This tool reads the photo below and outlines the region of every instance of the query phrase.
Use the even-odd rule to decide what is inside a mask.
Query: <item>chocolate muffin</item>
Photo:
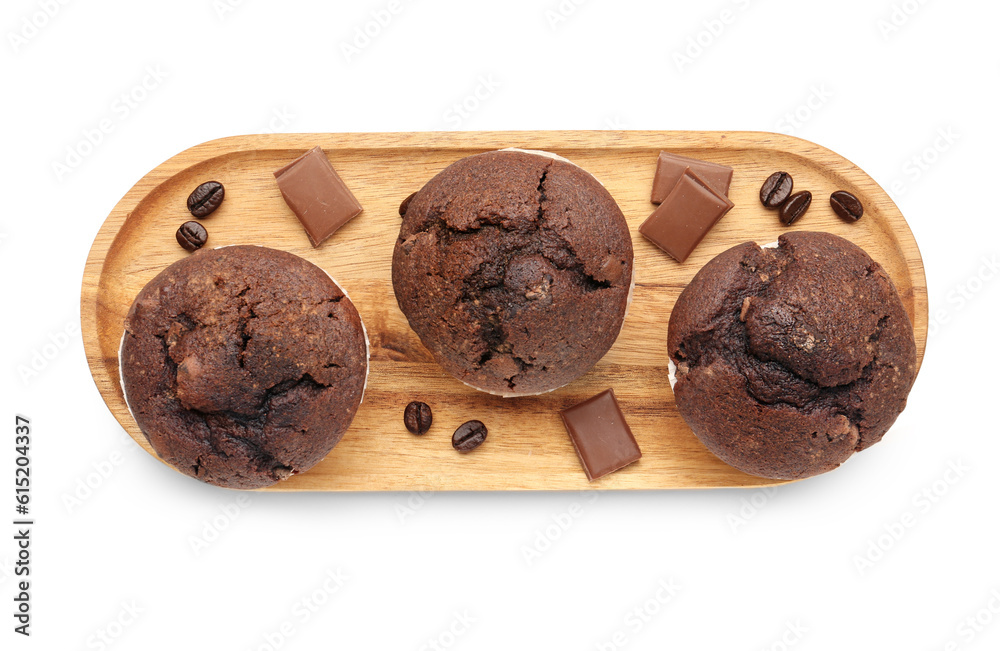
[[[358,312],[339,286],[320,268],[290,253],[257,246],[234,246],[198,252],[169,266],[141,290],[127,315],[120,355],[122,385],[130,411],[157,455],[183,473],[219,487],[249,489],[267,486],[316,465],[340,440],[361,404],[368,368],[367,339]]]
[[[466,384],[493,394],[512,396],[537,394],[556,389],[584,374],[609,350],[620,332],[632,288],[633,250],[626,222],[614,199],[593,176],[563,158],[505,149],[460,159],[438,174],[408,201],[393,256],[392,277],[397,302],[415,332],[445,370]]]
[[[884,270],[859,247],[842,238],[827,233],[797,232],[780,236],[777,248],[760,248],[751,241],[727,250],[705,265],[679,297],[669,320],[668,353],[676,368],[675,399],[681,415],[701,441],[723,461],[747,473],[775,479],[798,479],[830,471],[855,453],[879,441],[903,409],[917,370],[913,329],[894,286]]]

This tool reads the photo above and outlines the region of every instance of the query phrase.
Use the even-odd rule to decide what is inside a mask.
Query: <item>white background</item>
[[[351,56],[344,49],[377,14],[385,21],[389,0],[334,3],[300,0],[66,1],[45,1],[5,0],[0,18],[2,85],[0,276],[2,284],[3,425],[0,441],[0,521],[13,515],[13,420],[16,412],[33,419],[33,637],[13,634],[14,548],[9,520],[0,543],[1,648],[152,649],[296,649],[520,649],[947,649],[1000,648],[1000,574],[997,497],[1000,490],[996,365],[998,218],[997,118],[1000,5],[994,2],[907,0],[645,2],[407,1]],[[894,194],[922,249],[930,292],[933,335],[908,407],[883,442],[829,474],[772,491],[479,494],[240,494],[202,485],[166,468],[140,450],[114,421],[91,380],[78,332],[80,285],[85,257],[101,223],[121,196],[147,171],[185,148],[221,136],[257,132],[404,131],[452,129],[697,129],[789,131],[851,158]],[[492,87],[464,119],[450,108],[473,97],[483,80]],[[110,133],[88,148],[85,133],[109,119]],[[21,374],[43,350],[51,357],[35,377]],[[143,97],[124,111],[122,93]],[[327,572],[341,572],[342,586],[326,581]],[[532,562],[524,554],[530,548],[547,548]]]

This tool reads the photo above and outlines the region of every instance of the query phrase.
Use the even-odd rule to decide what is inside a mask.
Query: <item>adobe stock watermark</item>
[[[921,150],[909,157],[904,164],[901,171],[904,178],[891,181],[886,187],[887,192],[893,200],[897,201],[908,193],[911,187],[918,183],[940,160],[944,154],[951,150],[963,137],[950,126],[938,129],[931,141]]]
[[[0,585],[2,585],[9,579],[15,576],[15,562],[11,557],[6,557],[0,563]]]
[[[944,297],[947,307],[936,308],[931,312],[928,327],[928,336],[933,337],[939,334],[945,327],[951,323],[954,316],[979,297],[984,290],[1000,274],[1000,254],[993,253],[980,256],[978,267],[971,272],[965,279],[959,282],[946,292]]]
[[[90,157],[119,125],[126,120],[148,99],[152,92],[159,88],[168,76],[159,64],[145,67],[141,79],[114,98],[110,104],[107,114],[90,127],[84,128],[75,143],[68,145],[62,158],[52,162],[51,166],[57,181],[62,181],[81,166],[86,159]]]
[[[890,38],[900,31],[920,10],[930,0],[905,0],[902,2],[893,3],[887,16],[882,17],[877,20],[876,25],[884,41],[888,42]]]
[[[491,98],[502,85],[492,74],[479,75],[476,85],[467,95],[450,105],[443,113],[443,119],[447,126],[453,129],[460,129],[471,116],[479,111],[483,104]]]
[[[91,463],[83,476],[78,477],[73,487],[63,492],[60,498],[67,514],[72,515],[86,504],[111,478],[118,469],[139,449],[128,436],[122,433],[122,449],[115,449],[103,458]]]
[[[350,63],[355,59],[376,40],[380,37],[387,28],[412,0],[389,0],[384,7],[372,11],[369,18],[363,23],[355,26],[352,35],[340,42],[340,50],[346,62]]]
[[[616,115],[606,117],[603,121],[603,128],[610,130],[625,130],[629,128],[630,122],[628,119],[616,114]]]
[[[620,627],[611,634],[608,639],[597,642],[595,646],[598,651],[616,651],[624,648],[651,622],[660,615],[666,606],[680,593],[681,587],[672,579],[660,579],[651,595],[629,610],[622,620]]]
[[[550,516],[551,522],[535,530],[530,543],[521,545],[520,552],[525,562],[529,568],[542,557],[585,513],[588,507],[594,504],[599,498],[600,493],[596,490],[580,491],[581,500],[570,502],[566,510]]]
[[[423,508],[427,501],[436,494],[432,491],[411,491],[403,503],[397,502],[395,505],[395,512],[400,525],[405,524],[406,519],[415,514]]]
[[[859,575],[863,576],[887,555],[919,522],[921,517],[925,516],[950,493],[953,488],[971,471],[962,460],[951,460],[942,476],[914,493],[910,501],[910,507],[893,520],[884,524],[880,533],[870,538],[863,552],[854,554],[852,561]]]
[[[122,601],[118,612],[108,623],[95,629],[86,639],[86,649],[108,649],[118,641],[130,627],[132,627],[146,610],[133,599],[128,601]]]
[[[814,117],[834,96],[833,92],[828,89],[825,84],[810,86],[809,94],[802,103],[785,113],[776,123],[775,130],[786,135],[796,135],[802,127]]]
[[[43,341],[30,350],[27,359],[16,365],[16,370],[24,386],[28,386],[32,382],[40,377],[46,370],[64,351],[76,346],[80,330],[79,321],[74,317],[67,322],[61,329],[57,329],[48,333]]]
[[[248,509],[252,506],[252,499],[247,494],[240,494],[233,501],[218,505],[218,513],[203,521],[198,535],[189,535],[188,540],[189,545],[195,556],[200,556],[203,552],[220,539],[221,535]]]
[[[317,586],[296,600],[290,607],[288,615],[271,629],[259,635],[260,641],[248,646],[240,647],[245,651],[276,651],[284,646],[299,632],[299,628],[314,618],[341,590],[348,580],[342,569],[336,568],[327,570],[321,577]]]
[[[551,31],[555,31],[561,26],[567,22],[571,17],[575,15],[578,8],[587,3],[589,0],[561,0],[544,11],[544,16]]]
[[[219,21],[224,21],[229,15],[233,13],[239,8],[245,4],[246,0],[213,0],[212,7]]]
[[[714,17],[703,20],[700,29],[689,36],[686,40],[684,46],[674,51],[672,55],[672,59],[678,72],[682,73],[716,44],[729,27],[736,23],[740,14],[750,8],[752,0],[730,0],[730,4],[736,8],[725,7]]]
[[[435,636],[426,640],[426,642],[419,647],[419,651],[442,651],[450,648],[455,645],[457,641],[469,631],[474,623],[479,620],[470,614],[468,610],[463,610],[461,613],[453,612],[451,622],[439,633]]]
[[[760,647],[760,651],[786,651],[792,648],[801,642],[804,638],[809,629],[797,619],[793,622],[786,622],[784,630],[774,642],[765,647]]]
[[[745,496],[741,497],[739,509],[735,512],[731,512],[727,517],[727,521],[730,526],[732,533],[735,535],[764,509],[770,501],[777,493],[777,487],[773,486],[768,486],[753,491],[748,498]]]
[[[298,117],[290,111],[286,105],[279,108],[273,108],[269,117],[260,132],[268,134],[282,133],[286,132],[288,128],[295,120]]]
[[[8,32],[8,41],[14,53],[18,54],[28,43],[39,35],[71,0],[36,0],[37,8],[22,16],[16,28]]]
[[[955,626],[954,635],[941,648],[945,651],[955,651],[973,644],[978,637],[1000,617],[1000,589],[993,588],[980,608],[966,616]]]

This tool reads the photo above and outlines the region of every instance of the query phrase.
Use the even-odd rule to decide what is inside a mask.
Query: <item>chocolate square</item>
[[[593,481],[641,459],[641,452],[618,404],[611,388],[591,398],[560,412],[563,421],[589,480]]]
[[[362,212],[362,207],[334,169],[322,149],[317,146],[274,173],[279,188],[286,202],[299,219],[313,246],[317,247],[350,220]]]
[[[680,180],[686,169],[690,169],[698,175],[705,183],[719,194],[727,197],[733,173],[733,168],[718,164],[682,156],[661,151],[658,158],[651,197],[651,201],[657,204],[662,203]]]
[[[700,177],[688,168],[663,202],[639,228],[639,232],[677,261],[683,263],[708,232],[734,205],[727,197],[716,192]]]

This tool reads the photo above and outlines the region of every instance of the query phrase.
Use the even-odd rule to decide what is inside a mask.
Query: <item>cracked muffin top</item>
[[[751,241],[727,250],[705,265],[681,294],[669,318],[668,353],[676,367],[675,400],[680,413],[699,439],[723,461],[749,474],[778,479],[798,479],[829,471],[855,453],[879,441],[905,406],[917,369],[913,329],[896,290],[883,268],[852,242],[828,233],[796,232],[780,236],[778,248],[760,248]]]
[[[498,150],[461,159],[438,174],[408,201],[393,256],[392,277],[396,300],[417,335],[445,370],[468,385],[490,393],[509,396],[538,394],[561,387],[587,372],[612,347],[624,320],[632,284],[633,250],[626,221],[614,199],[594,177],[571,163],[528,152]]]
[[[360,404],[367,376],[367,343],[361,320],[353,304],[323,270],[291,253],[255,246],[233,246],[198,252],[169,266],[140,291],[127,315],[120,355],[122,384],[131,413],[158,456],[185,474],[222,487],[249,489],[263,487],[314,466],[336,445],[350,424]]]

